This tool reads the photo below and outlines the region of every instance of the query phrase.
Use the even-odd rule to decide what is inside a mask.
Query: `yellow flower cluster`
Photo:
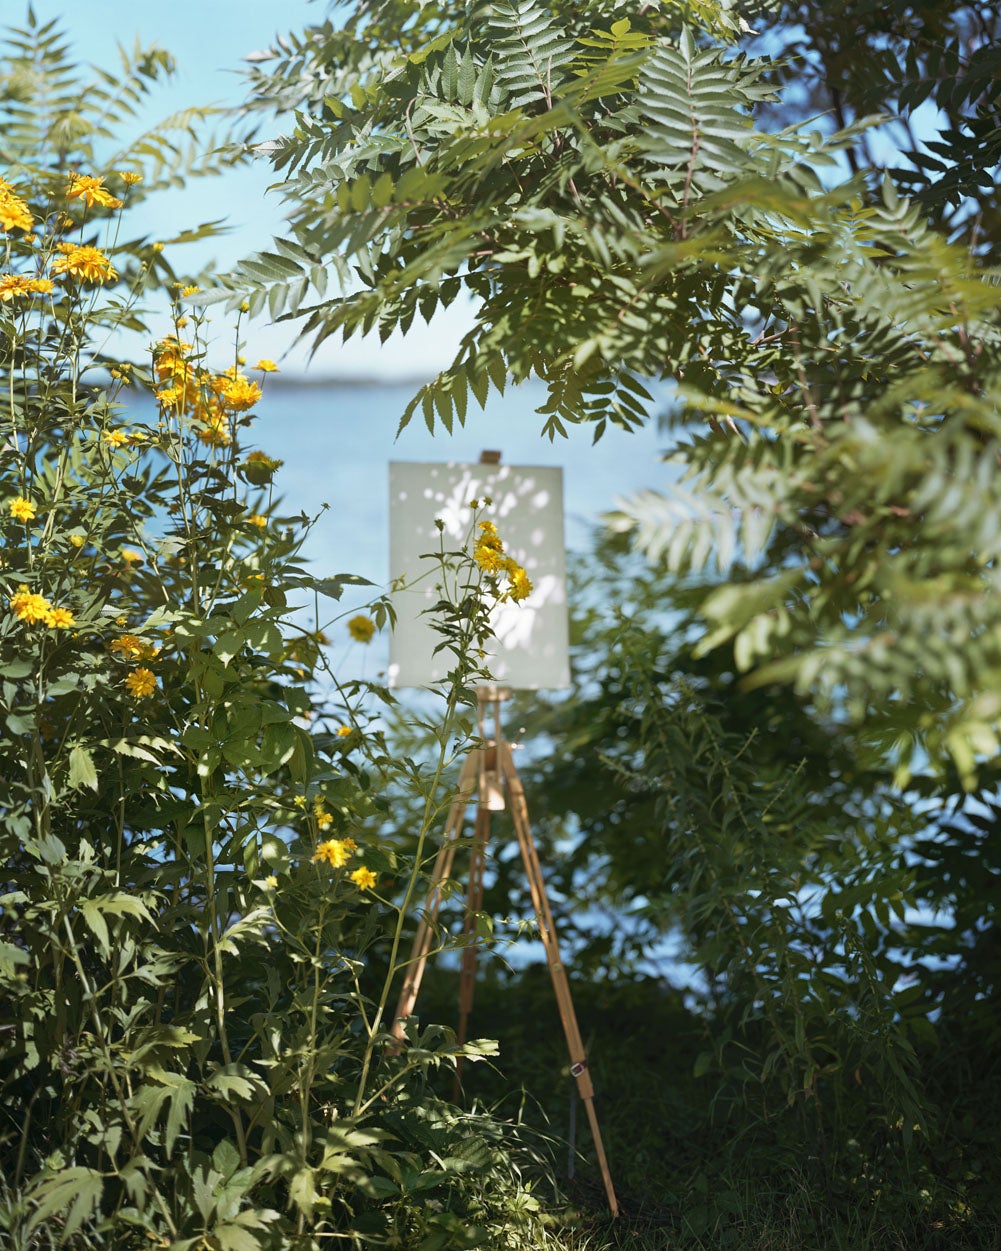
[[[111,652],[131,663],[146,662],[127,674],[124,680],[124,684],[129,693],[136,699],[142,699],[150,696],[156,691],[157,685],[156,675],[146,666],[157,658],[160,649],[148,641],[132,633],[126,633],[112,640],[110,647]]]
[[[50,601],[40,594],[31,592],[27,586],[22,584],[9,601],[11,610],[17,618],[30,625],[41,623],[52,629],[68,628],[74,624],[74,618],[71,611],[63,607],[53,606]]]
[[[514,560],[504,554],[504,548],[494,523],[490,521],[482,521],[479,526],[480,533],[474,546],[473,557],[478,567],[491,577],[498,577],[504,573],[508,579],[508,588],[501,598],[519,602],[525,599],[531,594],[533,587],[525,569]]]
[[[319,862],[325,862],[333,868],[342,868],[357,849],[357,843],[351,838],[344,839],[330,839],[319,844],[312,859],[314,863]]]
[[[323,862],[336,869],[342,868],[357,850],[357,843],[351,838],[327,840],[319,844],[312,859],[314,863]],[[361,890],[372,889],[378,881],[376,873],[364,865],[360,865],[347,876]]]
[[[356,615],[348,621],[347,628],[350,635],[354,640],[365,644],[369,643],[374,635],[376,628],[374,621],[365,615]]]
[[[54,286],[51,280],[46,278],[32,278],[26,275],[12,274],[0,275],[0,302],[9,302],[15,298],[21,298],[36,294],[43,294],[51,292]]]
[[[98,248],[88,245],[78,245],[66,243],[59,243],[57,248],[61,255],[54,260],[51,266],[51,273],[57,275],[62,274],[82,282],[101,283],[115,279],[118,275],[109,258]]]
[[[102,283],[115,279],[118,275],[108,256],[95,246],[60,242],[55,246],[59,254],[51,265],[51,274],[89,283]],[[14,230],[23,231],[31,239],[34,220],[27,202],[18,196],[9,182],[0,176],[0,229],[8,233]],[[65,194],[69,200],[83,200],[88,208],[97,205],[108,208],[118,208],[123,204],[104,187],[103,178],[71,173]],[[0,274],[0,303],[37,294],[45,294],[54,290],[50,277],[34,277],[23,274]],[[73,218],[60,213],[55,220],[57,228],[75,225]],[[141,175],[124,173],[122,177],[128,183],[139,181]]]
[[[33,218],[28,205],[24,200],[17,196],[12,187],[5,179],[0,178],[0,229],[6,232],[17,229],[27,233],[31,231],[33,224]]]
[[[319,830],[324,831],[329,828],[333,821],[332,815],[325,810],[323,803],[320,799],[314,800],[313,809]]]
[[[235,415],[249,412],[262,397],[262,385],[249,379],[234,366],[217,374],[195,363],[190,356],[192,345],[172,335],[158,342],[154,350],[154,369],[160,388],[156,393],[162,412],[189,415],[199,428],[198,439],[211,446],[225,446],[232,442],[231,429]]]
[[[126,633],[113,640],[110,646],[111,651],[129,661],[153,661],[158,654],[160,649],[135,634]]]

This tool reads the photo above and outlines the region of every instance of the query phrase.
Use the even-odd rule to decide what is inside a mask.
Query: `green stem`
[[[68,939],[71,957],[81,984],[97,1040],[103,1054],[123,1119],[132,1141],[133,1155],[139,1161],[143,1161],[142,1140],[129,1109],[127,1100],[97,1006],[95,997],[81,959],[73,930],[65,910],[62,918]],[[176,1237],[177,1231],[165,1202],[147,1169],[142,1167],[152,1188],[155,1198],[172,1236]]]
[[[366,1098],[366,1089],[376,1049],[379,1044],[379,1033],[396,975],[404,965],[399,956],[405,925],[413,903],[424,857],[424,851],[431,828],[439,810],[436,799],[445,769],[454,758],[449,746],[461,693],[464,688],[459,684],[465,667],[461,662],[457,667],[460,680],[453,681],[448,690],[445,713],[439,736],[439,751],[433,775],[425,793],[424,811],[411,871],[402,901],[398,907],[387,971],[369,1030],[361,1067],[353,1112],[356,1116],[372,1102]],[[477,642],[484,625],[477,613],[461,614],[462,625],[456,640],[457,657],[466,657]],[[444,572],[445,557],[442,551],[441,558]]]

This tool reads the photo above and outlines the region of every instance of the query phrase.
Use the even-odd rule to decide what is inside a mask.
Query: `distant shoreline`
[[[383,388],[396,387],[410,389],[416,389],[426,384],[430,379],[423,377],[414,377],[385,379],[369,376],[347,377],[328,376],[324,377],[313,377],[305,375],[287,376],[272,374],[268,376],[266,384],[269,390],[279,389],[288,390],[341,388]]]
[[[383,379],[370,376],[344,377],[334,376],[313,377],[302,375],[283,375],[279,372],[267,374],[264,384],[265,390],[270,393],[277,391],[327,390],[336,389],[402,389],[414,392],[430,380],[425,377]],[[142,391],[145,389],[131,386],[129,391]],[[110,379],[101,385],[107,386]],[[254,375],[252,368],[248,373]]]

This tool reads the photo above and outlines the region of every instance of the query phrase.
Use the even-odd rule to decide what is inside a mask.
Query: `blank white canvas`
[[[421,555],[437,551],[443,536],[446,550],[470,545],[473,516],[469,501],[491,497],[492,505],[479,511],[477,519],[494,521],[507,553],[525,568],[533,584],[532,594],[519,604],[508,602],[495,607],[490,617],[494,637],[486,647],[488,667],[497,682],[516,689],[560,688],[570,685],[567,617],[562,468],[495,464],[390,463],[390,577],[393,582],[402,577],[411,588],[391,593],[398,620],[390,640],[390,684],[397,687],[422,687],[442,679],[455,662],[448,651],[432,654],[441,639],[422,613],[439,598],[434,588],[440,579],[438,566]],[[439,535],[435,520],[444,522],[444,536]]]

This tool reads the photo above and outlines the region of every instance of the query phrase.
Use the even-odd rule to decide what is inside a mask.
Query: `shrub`
[[[314,676],[327,666],[319,610],[357,577],[316,578],[299,563],[305,519],[279,516],[272,485],[281,459],[244,442],[273,364],[244,369],[239,321],[228,363],[213,365],[194,286],[172,287],[171,320],[143,364],[118,361],[122,331],[146,331],[139,296],[173,276],[164,251],[145,241],[121,243],[128,199],[163,170],[164,148],[140,142],[132,162],[89,173],[114,90],[108,77],[104,99],[72,99],[81,123],[49,160],[59,117],[26,129],[0,187],[2,378],[0,417],[0,777],[0,852],[6,869],[0,907],[0,1158],[3,1180],[0,1227],[12,1247],[310,1248],[333,1236],[357,1244],[436,1248],[515,1244],[538,1208],[512,1157],[510,1127],[422,1096],[422,1073],[489,1046],[458,1047],[446,1030],[427,1029],[402,1050],[387,1045],[386,1008],[449,763],[470,741],[459,716],[492,586],[469,555],[442,553],[442,633],[457,662],[446,688],[436,763],[426,772],[390,760],[356,683],[322,699]],[[423,817],[415,855],[404,862],[368,835],[394,768],[422,795]],[[67,93],[73,77],[52,29],[16,35]],[[390,614],[380,599],[343,627],[363,644]],[[121,95],[141,89],[143,67],[127,69]],[[298,604],[305,593],[317,607],[308,623]]]

